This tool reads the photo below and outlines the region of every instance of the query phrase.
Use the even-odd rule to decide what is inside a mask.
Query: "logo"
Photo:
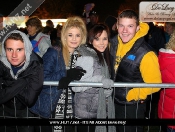
[[[139,15],[140,21],[145,22],[175,22],[175,2],[162,2],[164,1],[158,2],[159,1],[153,2],[147,2],[143,1],[145,2],[140,2],[139,7]]]

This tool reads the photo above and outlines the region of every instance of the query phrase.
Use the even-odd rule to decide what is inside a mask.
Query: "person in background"
[[[48,48],[51,47],[51,43],[50,38],[48,35],[44,34],[41,32],[43,27],[42,26],[41,20],[36,16],[33,16],[29,18],[26,22],[27,29],[28,33],[28,36],[31,42],[33,47],[33,51],[39,55],[41,57],[45,54]]]
[[[44,81],[60,81],[60,79],[66,76],[66,69],[62,53],[62,50],[59,44],[60,43],[54,43],[56,44],[52,47],[50,47],[46,50],[48,51],[43,55],[42,60],[43,58],[44,76]],[[58,101],[62,92],[62,89],[58,89],[58,87],[56,86],[49,86],[43,85],[43,88],[41,93],[39,96],[37,101],[34,106],[30,108],[31,111],[36,114],[36,117],[38,117],[47,119],[52,118],[52,120],[55,116],[55,111],[57,104]],[[36,132],[52,132],[52,126],[41,126],[40,128],[39,126]]]
[[[111,56],[112,73],[112,77],[114,80],[114,82],[136,83],[161,83],[161,75],[159,67],[158,59],[155,53],[151,49],[149,45],[145,42],[144,37],[147,33],[149,28],[148,24],[144,23],[139,23],[139,19],[137,13],[132,10],[128,9],[121,12],[118,16],[117,26],[118,28],[118,42],[111,44],[110,52]],[[144,88],[122,87],[114,89],[115,113],[116,119],[144,119],[145,115],[146,105],[147,96],[159,91],[161,88]],[[116,126],[118,132],[125,132],[123,131],[130,132],[143,132],[143,126]]]
[[[117,18],[111,15],[107,16],[107,17],[104,22],[108,27],[110,32],[110,39],[111,39],[115,36],[117,35]]]
[[[50,36],[52,30],[49,26],[45,26],[44,28],[43,26],[42,33],[43,33]]]
[[[89,16],[90,22],[86,24],[87,30],[88,32],[90,30],[93,25],[98,23],[99,17],[96,11],[92,10],[89,12]]]
[[[116,40],[117,38],[117,33],[118,35],[117,30],[117,18],[113,16],[109,15],[105,20],[104,22],[108,27],[110,32],[109,45],[109,49],[111,44],[112,45],[114,43],[116,43],[114,42],[118,40]],[[113,39],[112,41],[110,40]]]
[[[55,118],[58,119],[64,119],[62,118],[68,119],[72,119],[74,115],[73,114],[73,106],[72,108],[73,103],[72,99],[74,95],[74,94],[72,91],[71,87],[68,87],[69,83],[74,80],[80,80],[82,76],[83,76],[85,72],[83,69],[79,69],[75,68],[75,63],[79,54],[77,49],[81,44],[85,44],[86,43],[87,33],[86,26],[84,22],[81,18],[77,16],[72,16],[74,17],[69,17],[64,25],[63,25],[61,33],[62,51],[66,69],[67,71],[66,77],[61,78],[61,79],[59,82],[59,88],[63,89],[63,91],[58,102],[55,113]],[[73,131],[72,128],[74,127],[70,126],[65,126],[65,131]],[[61,127],[54,127],[55,130],[57,130]]]
[[[46,21],[46,26],[49,26],[51,29],[52,30],[50,35],[51,43],[53,43],[53,40],[56,39],[57,35],[57,30],[54,26],[54,25],[53,21],[49,19],[49,20]]]
[[[149,29],[148,33],[144,36],[146,42],[151,46],[157,55],[158,55],[159,51],[160,48],[164,48],[165,46],[166,41],[165,40],[164,31],[160,28],[156,26],[155,26],[153,22],[148,22],[147,24],[149,25]],[[148,97],[150,98],[147,102],[146,107],[145,118],[148,119],[155,119],[157,116],[156,112],[154,111],[156,111],[159,98],[160,93],[158,92],[155,93]]]
[[[165,83],[175,83],[175,73],[174,69],[175,65],[175,31],[172,32],[174,33],[172,33],[169,41],[166,45],[166,49],[162,48],[159,50],[159,56],[158,56],[160,67],[162,78],[162,82]],[[160,96],[158,104],[158,117],[161,119],[175,119],[174,115],[175,107],[175,89],[173,88],[163,88],[160,92]],[[169,125],[167,127],[167,132],[175,132],[175,126]]]
[[[86,82],[101,82],[103,83],[103,87],[99,88],[95,87],[72,87],[72,89],[75,93],[74,101],[75,117],[75,118],[80,119],[106,119],[107,117],[110,119],[115,118],[114,112],[114,106],[112,100],[112,91],[113,91],[111,87],[114,85],[113,80],[110,79],[110,67],[109,46],[109,30],[107,26],[103,24],[96,24],[89,30],[88,37],[88,41],[90,44],[80,46],[78,50],[80,55],[79,56],[75,64],[77,68],[82,68],[87,71],[86,72],[84,76],[79,80],[81,81]],[[77,128],[78,132],[83,132],[81,131],[89,132],[87,131],[95,132],[95,126],[77,126]],[[107,130],[106,126],[101,127],[97,126],[96,128],[96,132],[106,132]],[[110,132],[114,132],[115,128],[110,126],[109,129]]]
[[[8,118],[27,118],[34,117],[34,114],[29,111],[27,107],[32,107],[35,103],[41,90],[42,90],[43,80],[43,63],[41,58],[36,54],[32,51],[33,49],[31,44],[30,41],[26,35],[20,31],[16,30],[9,32],[9,34],[3,39],[2,46],[2,55],[0,61],[0,82],[1,87],[0,92],[0,117],[1,119]],[[34,127],[30,126],[1,126],[0,128],[0,132],[16,132],[14,131],[23,132],[32,132],[34,131]]]
[[[170,37],[170,36],[173,32],[175,29],[175,22],[165,22],[164,28],[165,32],[166,43],[169,41]]]
[[[61,39],[61,35],[62,25],[60,25],[58,24],[56,28],[57,30],[57,35],[56,40],[55,38],[52,42],[52,46],[54,46],[56,43],[56,45],[59,44],[62,49]]]
[[[157,55],[158,53],[160,48],[164,48],[165,46],[166,41],[165,40],[164,31],[160,28],[156,26],[155,26],[153,22],[148,22],[149,28],[148,32],[145,36],[145,38],[144,36],[146,42],[151,46],[156,53]]]

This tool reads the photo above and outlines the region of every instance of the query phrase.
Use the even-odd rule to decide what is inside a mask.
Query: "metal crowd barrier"
[[[132,87],[147,88],[145,87],[152,88],[175,88],[175,84],[169,83],[114,83],[114,88],[127,87]],[[86,82],[74,81],[70,83],[69,86],[80,87],[78,86],[83,87],[83,86],[86,87],[103,87],[102,83],[92,82]],[[161,125],[153,126],[151,126],[147,125],[146,127],[145,125],[145,129],[144,132],[162,132],[162,130]],[[43,85],[52,86],[58,86],[59,82],[57,81],[44,81]],[[61,131],[53,130],[53,132],[63,132]],[[148,122],[151,120],[143,119]],[[76,127],[75,128],[75,132],[77,132]],[[56,127],[60,127],[62,126],[58,126]],[[152,103],[151,101],[150,104]],[[52,117],[51,119],[53,119]],[[64,127],[63,129],[65,129]]]
[[[151,87],[162,88],[175,88],[175,84],[169,83],[114,83],[114,86],[115,88],[120,87],[141,87],[139,88],[145,87],[143,88],[147,87],[149,87],[153,88]],[[86,86],[93,87],[103,87],[102,83],[92,82],[84,82],[78,81],[74,81],[70,83],[69,86],[73,86],[76,87],[81,86],[81,87],[85,86],[88,87]],[[58,86],[59,82],[57,81],[44,81],[43,85],[44,84],[45,85],[54,86]]]

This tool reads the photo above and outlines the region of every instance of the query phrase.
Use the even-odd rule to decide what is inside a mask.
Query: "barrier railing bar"
[[[159,88],[175,88],[175,84],[169,83],[114,83],[114,87],[116,88],[117,87],[141,87],[141,88],[147,87],[154,88],[152,87]],[[78,81],[74,81],[70,83],[69,86],[82,87],[103,87],[102,83],[92,82],[84,82]],[[59,82],[57,81],[44,81],[43,85],[58,86]]]

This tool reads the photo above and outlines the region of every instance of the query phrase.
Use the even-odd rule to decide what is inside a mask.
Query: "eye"
[[[12,49],[10,48],[6,48],[6,51],[12,51]]]
[[[79,34],[77,34],[76,37],[81,37],[81,35]]]
[[[72,37],[72,34],[68,34],[69,37]]]
[[[98,37],[93,40],[99,41],[98,40],[100,39]]]
[[[102,40],[108,40],[108,38],[106,37]]]
[[[16,50],[19,51],[17,52],[24,50],[21,48]]]

